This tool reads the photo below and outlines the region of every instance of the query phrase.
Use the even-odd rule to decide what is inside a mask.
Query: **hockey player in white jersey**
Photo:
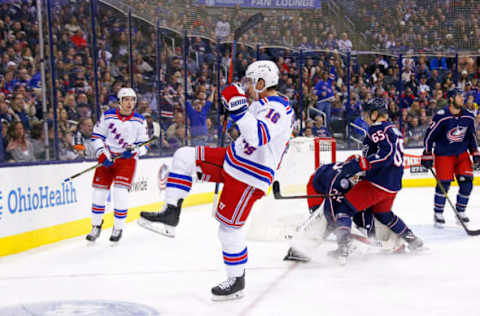
[[[144,155],[147,151],[147,146],[135,147],[148,140],[147,127],[144,117],[134,111],[137,98],[134,90],[130,88],[121,88],[118,93],[119,107],[105,111],[94,128],[91,140],[94,144],[98,161],[103,165],[96,169],[93,179],[92,214],[92,230],[86,237],[88,241],[95,241],[100,235],[107,196],[112,182],[114,186],[112,197],[114,207],[114,227],[109,241],[116,242],[120,240],[128,209],[128,190],[132,183],[135,172],[138,156]]]
[[[182,202],[191,189],[192,179],[195,175],[206,181],[224,183],[215,216],[219,223],[218,236],[222,246],[222,254],[227,274],[227,280],[212,288],[213,300],[224,300],[242,297],[245,284],[245,268],[248,256],[244,232],[242,228],[248,217],[254,202],[264,196],[272,182],[291,134],[294,112],[286,98],[279,95],[276,90],[279,78],[279,71],[275,63],[268,61],[256,61],[247,68],[244,88],[247,95],[239,85],[228,85],[222,92],[222,99],[224,106],[240,130],[240,136],[228,148],[196,147],[182,147],[175,152],[167,183],[165,207],[161,212],[142,212],[139,224],[147,228],[171,237],[174,237],[174,229],[178,225]],[[247,94],[255,100],[250,106]]]

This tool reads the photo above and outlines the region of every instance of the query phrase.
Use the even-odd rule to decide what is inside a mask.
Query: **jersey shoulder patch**
[[[437,115],[445,115],[445,111],[446,110],[442,109],[438,111],[437,110]]]

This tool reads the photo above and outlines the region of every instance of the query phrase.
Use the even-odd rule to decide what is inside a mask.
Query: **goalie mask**
[[[278,85],[279,77],[279,70],[277,66],[274,62],[265,60],[260,60],[262,61],[257,61],[249,65],[246,71],[245,77],[242,80],[242,86],[244,90],[249,91],[253,90],[255,94],[255,98],[258,99],[259,94],[263,92],[267,89]],[[260,79],[264,80],[264,85],[262,89],[257,89],[257,85]]]

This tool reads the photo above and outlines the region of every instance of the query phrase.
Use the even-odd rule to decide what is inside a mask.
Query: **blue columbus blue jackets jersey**
[[[434,116],[431,124],[427,130],[424,140],[424,150],[431,153],[433,149],[435,155],[442,156],[451,156],[458,155],[468,150],[472,153],[478,149],[475,133],[474,120],[474,115],[463,108],[459,115],[453,115],[447,106],[445,108],[438,111]]]
[[[399,130],[389,121],[374,123],[369,129],[368,133],[363,142],[365,146],[364,155],[370,163],[371,167],[367,172],[364,179],[371,182],[377,187],[388,192],[396,192],[400,190],[402,186],[403,168],[403,138]]]

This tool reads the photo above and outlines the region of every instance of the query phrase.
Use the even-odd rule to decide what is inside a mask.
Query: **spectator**
[[[95,149],[91,141],[92,134],[93,130],[93,122],[91,118],[82,118],[78,123],[78,129],[75,135],[72,140],[73,147],[78,153],[81,156],[88,159],[92,159],[96,158]]]
[[[348,52],[352,50],[353,45],[351,41],[348,37],[347,33],[343,32],[341,38],[338,42],[338,46],[340,51],[344,52]]]
[[[413,116],[410,121],[410,123],[407,129],[407,141],[406,145],[410,147],[423,147],[423,140],[427,127],[425,126],[419,125],[419,119],[417,116]]]
[[[216,24],[215,31],[215,37],[221,41],[223,41],[227,39],[230,34],[231,30],[229,29],[231,28],[227,15],[224,14],[221,19],[218,20]]]
[[[31,133],[31,140],[33,148],[34,153],[34,157],[38,160],[45,160],[46,158],[45,134],[44,131],[44,124],[40,122],[36,122],[32,124]]]
[[[186,144],[186,138],[185,127],[181,125],[178,125],[175,129],[175,134],[169,137],[167,135],[167,141],[171,150],[174,151],[180,147]]]
[[[327,118],[327,127],[330,121],[331,111],[331,103],[335,98],[333,87],[333,83],[335,78],[335,67],[331,58],[330,61],[330,73],[324,72],[322,78],[315,86],[316,96],[317,94],[318,99],[316,107],[319,110],[325,113]]]
[[[31,107],[26,105],[25,102],[24,98],[22,94],[17,94],[12,97],[11,104],[13,111],[18,118],[19,118],[23,125],[26,129],[30,129],[30,121],[28,113],[27,114],[26,109],[30,109]]]
[[[73,136],[71,131],[69,130],[61,130],[61,135],[59,147],[59,159],[62,160],[75,160],[79,158],[80,156],[76,149],[74,148],[73,141]]]
[[[312,128],[312,134],[316,137],[330,137],[330,134],[324,123],[323,116],[321,115],[317,115],[316,117],[315,115],[315,120],[314,124]]]
[[[186,110],[188,118],[190,122],[190,127],[191,141],[193,146],[205,145],[208,140],[208,129],[206,120],[212,104],[215,92],[211,93],[206,101],[204,100],[205,96],[205,92],[198,92],[198,99],[195,100],[191,106],[190,102],[186,102]],[[214,91],[216,91],[214,86]]]
[[[8,141],[7,151],[11,157],[13,161],[18,162],[31,162],[36,160],[34,155],[34,151],[32,143],[26,138],[24,127],[22,122],[17,121],[10,124],[8,131],[9,143]]]

